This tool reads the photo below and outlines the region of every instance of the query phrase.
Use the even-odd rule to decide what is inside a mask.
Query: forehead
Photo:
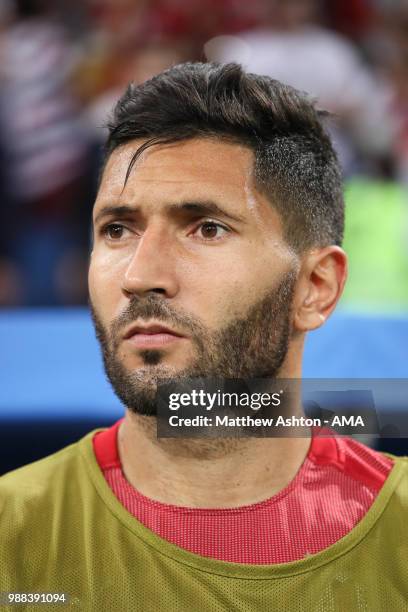
[[[149,147],[139,158],[133,169],[128,181],[128,185],[134,187],[142,183],[188,183],[219,184],[228,189],[243,189],[252,178],[253,154],[251,150],[244,146],[213,139],[198,138],[179,142]],[[101,184],[101,190],[121,193],[125,182],[126,173],[133,155],[144,141],[135,140],[115,149],[109,158],[104,171]]]
[[[236,196],[252,187],[253,152],[244,146],[211,139],[193,139],[186,141],[162,145],[155,145],[147,149],[137,161],[124,188],[126,174],[133,155],[144,141],[132,141],[114,150],[107,162],[101,182],[100,193],[105,196],[116,197],[141,194],[148,189],[151,193],[155,186],[160,186],[163,195],[181,195],[180,191],[211,189],[212,194]]]

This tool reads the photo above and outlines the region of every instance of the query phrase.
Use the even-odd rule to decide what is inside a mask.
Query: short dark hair
[[[344,224],[344,205],[341,174],[336,154],[324,125],[324,120],[328,113],[318,110],[308,96],[274,79],[245,72],[239,64],[195,63],[184,63],[169,69],[139,85],[131,84],[116,105],[109,126],[109,135],[106,146],[106,160],[114,149],[135,139],[146,139],[136,152],[128,168],[127,179],[135,162],[144,150],[152,145],[175,142],[196,137],[206,137],[222,139],[249,147],[254,153],[254,176],[257,189],[268,197],[281,216],[286,240],[298,253],[312,247],[342,244]]]

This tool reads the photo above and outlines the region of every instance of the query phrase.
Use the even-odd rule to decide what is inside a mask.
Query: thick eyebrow
[[[179,213],[193,213],[202,216],[213,216],[211,215],[221,216],[239,222],[245,222],[244,218],[226,211],[213,201],[189,201],[177,203],[169,204],[165,206],[165,211],[170,214]],[[101,218],[110,216],[114,217],[123,218],[140,212],[140,208],[124,204],[122,205],[109,205],[102,208],[95,217],[94,223],[97,224]]]
[[[174,204],[170,204],[165,207],[168,212],[188,212],[196,214],[194,215],[207,216],[222,216],[238,222],[244,222],[244,218],[240,216],[231,214],[232,213],[226,211],[213,201],[188,201]]]
[[[123,218],[133,214],[137,211],[135,208],[128,205],[118,205],[120,206],[113,205],[109,205],[103,207],[98,213],[95,217],[94,222],[95,226],[103,217],[114,216],[119,218]]]

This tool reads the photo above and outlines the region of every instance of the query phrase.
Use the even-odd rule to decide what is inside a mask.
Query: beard
[[[231,320],[218,330],[212,331],[194,317],[170,306],[165,298],[153,293],[144,298],[133,297],[126,308],[113,322],[108,329],[103,325],[94,305],[90,302],[91,312],[97,337],[100,344],[107,377],[120,401],[133,413],[148,416],[157,416],[157,390],[160,385],[168,383],[180,383],[192,378],[247,379],[270,377],[274,378],[278,375],[287,354],[292,333],[291,314],[296,275],[292,269],[283,278],[278,285],[248,309],[245,314]],[[131,371],[124,366],[119,357],[119,348],[123,330],[138,319],[147,320],[152,318],[164,324],[174,325],[182,332],[187,332],[195,350],[195,357],[186,368],[177,370],[161,363],[165,357],[165,351],[158,349],[138,350],[144,365]]]

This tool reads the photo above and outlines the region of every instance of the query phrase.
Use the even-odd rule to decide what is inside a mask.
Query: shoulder
[[[53,476],[57,470],[63,469],[74,461],[78,451],[78,443],[74,443],[51,455],[7,473],[0,477],[0,493],[8,491],[13,492],[20,490],[22,486],[24,490],[45,485],[49,478]]]
[[[342,439],[340,446],[341,451],[344,455],[345,468],[348,474],[360,484],[375,490],[389,500],[388,506],[391,511],[405,521],[408,509],[408,457],[394,455],[377,451],[352,439]]]
[[[37,511],[52,504],[53,500],[65,497],[80,487],[84,477],[85,466],[81,448],[84,443],[92,444],[93,431],[80,440],[47,457],[12,471],[0,477],[0,517],[4,518],[6,514],[15,517],[29,515],[30,511]]]
[[[326,480],[330,487],[337,487],[346,506],[351,501],[357,502],[358,507],[365,507],[363,527],[373,529],[372,537],[380,548],[401,548],[402,544],[406,548],[408,541],[405,525],[408,512],[408,457],[392,455],[375,450],[353,438],[336,436],[317,439],[315,462],[317,468],[328,466],[329,476]],[[360,529],[357,523],[356,530]]]
[[[400,457],[380,452],[350,437],[339,436],[327,429],[323,429],[315,433],[309,453],[309,459],[319,468],[335,470],[344,483],[351,489],[362,486],[374,496],[379,492],[392,474],[397,472],[404,481],[408,462],[406,457]],[[393,482],[395,476],[391,478]]]
[[[97,496],[89,474],[88,463],[91,457],[93,432],[89,432],[84,438],[45,458],[8,473],[0,478],[0,590],[27,590],[27,585],[37,585],[49,577],[46,571],[57,572],[62,562],[60,556],[62,551],[69,556],[72,549],[80,549],[84,533],[78,527]],[[58,564],[52,564],[51,559],[59,559]],[[39,572],[44,575],[39,578]]]

